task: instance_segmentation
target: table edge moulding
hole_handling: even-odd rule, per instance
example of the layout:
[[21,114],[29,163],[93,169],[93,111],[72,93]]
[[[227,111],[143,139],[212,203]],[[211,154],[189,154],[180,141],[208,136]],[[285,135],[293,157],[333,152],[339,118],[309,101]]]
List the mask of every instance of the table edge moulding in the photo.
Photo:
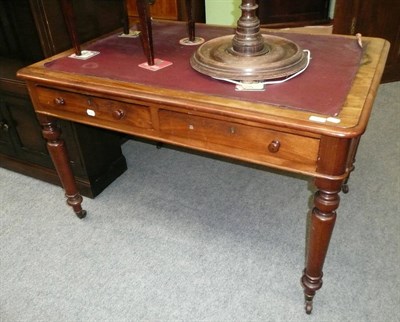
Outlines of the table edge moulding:
[[[344,81],[349,85],[342,98],[341,108],[334,115],[283,106],[258,99],[254,101],[251,93],[233,94],[235,86],[204,76],[190,68],[189,60],[178,58],[186,52],[193,53],[197,48],[180,48],[177,42],[177,56],[169,55],[170,49],[164,52],[157,36],[168,39],[168,28],[182,28],[182,37],[186,35],[185,23],[175,22],[153,22],[155,53],[174,63],[161,73],[140,69],[136,63],[132,63],[133,75],[144,75],[142,79],[132,80],[130,74],[124,79],[80,72],[71,72],[67,56],[73,54],[70,50],[20,70],[17,75],[26,82],[51,155],[66,193],[68,203],[80,218],[87,214],[81,207],[82,198],[77,189],[69,166],[66,148],[56,123],[57,119],[64,119],[202,151],[313,177],[317,189],[310,224],[306,265],[301,281],[304,289],[307,313],[311,313],[313,296],[322,285],[322,270],[336,216],[336,210],[339,206],[339,194],[344,184],[347,190],[347,180],[353,165],[358,143],[367,126],[372,107],[384,68],[389,46],[387,40],[365,37],[361,48],[355,37],[334,35],[307,35],[297,36],[309,43],[325,41],[327,45],[336,44],[338,40],[351,46],[359,46],[360,57],[351,80]],[[199,86],[190,90],[150,83],[160,75],[170,75],[181,72],[188,77],[198,79]],[[299,76],[286,83],[298,84],[315,72],[312,67],[318,65],[318,47],[311,51],[310,67]],[[198,27],[199,36],[209,39],[207,33],[208,27],[229,35],[232,29],[206,25]],[[269,85],[263,94],[257,93],[253,96],[279,94],[279,88],[289,88],[294,85]],[[97,44],[103,45],[108,41],[119,42],[109,35],[84,45],[83,48],[95,48]],[[130,51],[133,60],[146,61],[142,50]],[[223,87],[223,93],[206,94],[203,88]],[[114,53],[121,47],[100,47],[102,51],[98,56],[105,55],[107,48]],[[273,35],[291,37],[291,34],[274,31]],[[316,94],[311,91],[303,93],[309,100]],[[314,79],[315,84],[322,82],[323,70],[321,75]],[[321,95],[329,96],[328,91],[335,92],[336,88],[332,87]],[[101,66],[103,57],[93,58]],[[330,61],[322,62],[329,68]],[[140,40],[129,39],[130,44]],[[324,75],[333,79],[337,75]]]

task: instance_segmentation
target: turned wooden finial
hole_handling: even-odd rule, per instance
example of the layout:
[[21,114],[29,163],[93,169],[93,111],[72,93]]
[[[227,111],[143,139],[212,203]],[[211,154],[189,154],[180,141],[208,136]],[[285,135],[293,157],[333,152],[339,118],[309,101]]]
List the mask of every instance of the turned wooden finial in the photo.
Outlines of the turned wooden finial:
[[256,0],[243,0],[240,7],[242,11],[241,16],[238,21],[235,35],[232,41],[232,53],[240,55],[249,56],[254,56],[261,55],[267,52],[268,50],[266,46],[262,35],[260,31],[260,21],[256,14],[257,7]]

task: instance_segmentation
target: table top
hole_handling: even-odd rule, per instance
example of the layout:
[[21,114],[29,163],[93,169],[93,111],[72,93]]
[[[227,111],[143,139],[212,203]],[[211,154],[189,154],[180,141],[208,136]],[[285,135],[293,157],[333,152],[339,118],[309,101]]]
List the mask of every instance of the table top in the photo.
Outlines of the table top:
[[[161,102],[198,110],[214,110],[218,113],[238,116],[251,120],[266,122],[270,124],[334,136],[347,137],[357,136],[365,130],[374,98],[382,73],[389,46],[386,40],[375,38],[363,38],[363,48],[360,48],[355,37],[334,35],[319,35],[272,32],[276,35],[287,38],[297,43],[301,48],[310,50],[312,58],[308,69],[302,74],[284,84],[268,85],[264,92],[236,92],[232,84],[213,79],[198,73],[190,67],[189,59],[198,46],[179,46],[179,39],[184,37],[186,32],[184,23],[153,22],[154,42],[156,57],[172,62],[171,66],[158,71],[149,71],[139,67],[145,60],[139,39],[118,37],[119,33],[112,34],[85,45],[83,49],[96,50],[101,53],[87,60],[72,59],[68,57],[72,52],[68,51],[23,69],[17,75],[23,79],[72,90],[85,91],[122,98],[132,98],[154,102]],[[234,29],[213,26],[199,25],[197,29],[197,35],[207,40],[222,35],[233,34]]]

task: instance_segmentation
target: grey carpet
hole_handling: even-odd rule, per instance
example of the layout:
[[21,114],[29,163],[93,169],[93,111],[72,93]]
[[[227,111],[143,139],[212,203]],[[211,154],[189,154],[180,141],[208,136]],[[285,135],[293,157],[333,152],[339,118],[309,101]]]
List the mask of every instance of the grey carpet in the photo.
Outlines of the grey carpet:
[[324,285],[315,298],[315,307],[311,317],[304,314],[302,289],[299,281],[304,264],[305,229],[312,191],[309,179],[186,152],[167,147],[158,150],[152,144],[131,140],[122,146],[130,169],[94,200],[84,199],[84,208],[88,210],[88,218],[78,220],[66,205],[60,188],[0,168],[0,243],[1,251],[0,274],[0,321],[400,321],[400,251],[399,186],[400,160],[399,137],[400,82],[381,85],[369,126],[359,148],[355,172],[351,175],[349,195],[343,195],[336,226],[324,269]]

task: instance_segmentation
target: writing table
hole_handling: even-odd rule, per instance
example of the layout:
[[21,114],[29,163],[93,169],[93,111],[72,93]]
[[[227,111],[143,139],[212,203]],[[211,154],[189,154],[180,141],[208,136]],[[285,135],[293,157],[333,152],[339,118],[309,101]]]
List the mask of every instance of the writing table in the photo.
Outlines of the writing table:
[[[172,66],[156,71],[151,71],[138,67],[145,59],[139,40],[109,35],[85,45],[86,49],[100,52],[88,60],[70,59],[71,50],[20,70],[18,76],[25,79],[51,155],[66,194],[67,202],[81,219],[86,213],[81,206],[82,198],[77,189],[69,164],[67,151],[56,123],[56,119],[64,119],[177,145],[313,177],[317,189],[310,224],[306,265],[301,281],[304,288],[307,314],[311,312],[313,296],[322,285],[322,270],[339,204],[339,193],[352,168],[359,140],[366,128],[389,48],[388,41],[376,38],[364,38],[362,49],[354,37],[333,35],[282,34],[311,52],[311,64],[304,73],[284,84],[267,86],[263,92],[237,92],[232,84],[209,78],[191,69],[189,59],[197,47],[180,45],[178,40],[186,34],[185,24],[154,22],[154,42],[156,57],[172,62]],[[206,39],[233,33],[232,29],[199,25],[197,34]]]

